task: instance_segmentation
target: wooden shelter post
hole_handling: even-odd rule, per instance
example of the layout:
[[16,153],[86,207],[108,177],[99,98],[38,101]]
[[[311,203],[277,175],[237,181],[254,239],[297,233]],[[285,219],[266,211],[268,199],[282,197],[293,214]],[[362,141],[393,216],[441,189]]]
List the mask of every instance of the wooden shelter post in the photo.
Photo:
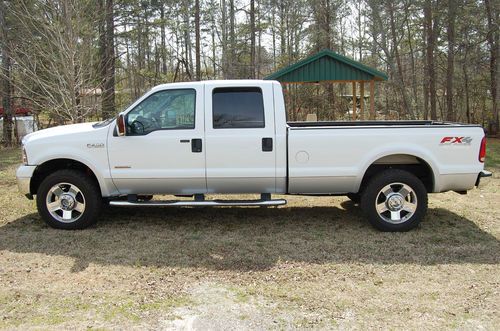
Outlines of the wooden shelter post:
[[370,120],[374,120],[376,119],[375,115],[374,102],[374,80],[371,80],[370,83]]
[[364,81],[361,81],[360,84],[360,120],[364,120],[364,95],[365,97],[364,88]]
[[355,121],[356,119],[357,100],[356,91],[356,82],[352,82],[352,91],[353,109],[352,120]]

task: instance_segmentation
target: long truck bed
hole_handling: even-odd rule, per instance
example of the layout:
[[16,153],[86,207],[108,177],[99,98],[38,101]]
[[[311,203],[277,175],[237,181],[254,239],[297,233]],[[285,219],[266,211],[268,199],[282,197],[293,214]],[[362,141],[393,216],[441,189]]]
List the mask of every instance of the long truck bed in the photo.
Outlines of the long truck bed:
[[365,121],[363,122],[290,122],[287,129],[288,153],[288,177],[287,188],[289,193],[346,193],[359,191],[363,177],[369,167],[399,164],[411,166],[421,165],[431,173],[433,178],[428,178],[428,192],[441,192],[450,190],[465,191],[474,186],[483,165],[478,159],[478,154],[484,133],[482,128],[477,125],[465,125],[447,122],[421,121]]
[[295,128],[320,127],[351,127],[355,126],[357,127],[361,126],[402,127],[416,127],[414,126],[423,127],[438,127],[443,126],[448,127],[452,126],[475,127],[481,127],[476,124],[463,124],[459,123],[438,121],[424,120],[403,120],[401,121],[330,121],[308,122],[297,121],[287,122],[288,126]]

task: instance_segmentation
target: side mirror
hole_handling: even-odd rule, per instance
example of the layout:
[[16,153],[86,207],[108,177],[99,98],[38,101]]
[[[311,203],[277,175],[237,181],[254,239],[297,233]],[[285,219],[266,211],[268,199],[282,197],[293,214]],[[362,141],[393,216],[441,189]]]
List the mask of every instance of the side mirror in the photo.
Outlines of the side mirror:
[[116,121],[117,123],[117,130],[118,136],[125,136],[126,134],[125,116],[124,115],[120,113],[117,117]]

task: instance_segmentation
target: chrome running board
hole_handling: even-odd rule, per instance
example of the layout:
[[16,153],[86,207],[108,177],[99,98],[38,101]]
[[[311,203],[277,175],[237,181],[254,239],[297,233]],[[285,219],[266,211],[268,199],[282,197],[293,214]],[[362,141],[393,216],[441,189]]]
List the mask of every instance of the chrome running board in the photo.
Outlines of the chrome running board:
[[147,207],[158,207],[162,206],[167,207],[179,207],[194,206],[203,207],[226,206],[275,206],[284,205],[288,202],[284,199],[277,199],[273,200],[206,200],[202,201],[188,200],[158,201],[124,201],[120,200],[116,201],[111,201],[108,203],[112,206],[117,206],[140,207],[144,206]]

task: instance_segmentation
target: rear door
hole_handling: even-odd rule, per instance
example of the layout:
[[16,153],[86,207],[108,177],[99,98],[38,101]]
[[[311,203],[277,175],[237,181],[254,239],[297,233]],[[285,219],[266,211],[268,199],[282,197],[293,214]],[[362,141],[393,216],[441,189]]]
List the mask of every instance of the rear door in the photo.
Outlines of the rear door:
[[276,189],[276,158],[274,108],[272,83],[262,83],[254,84],[243,81],[240,86],[232,82],[224,84],[207,82],[205,86],[205,116],[206,164],[207,187],[208,193],[274,193]]

